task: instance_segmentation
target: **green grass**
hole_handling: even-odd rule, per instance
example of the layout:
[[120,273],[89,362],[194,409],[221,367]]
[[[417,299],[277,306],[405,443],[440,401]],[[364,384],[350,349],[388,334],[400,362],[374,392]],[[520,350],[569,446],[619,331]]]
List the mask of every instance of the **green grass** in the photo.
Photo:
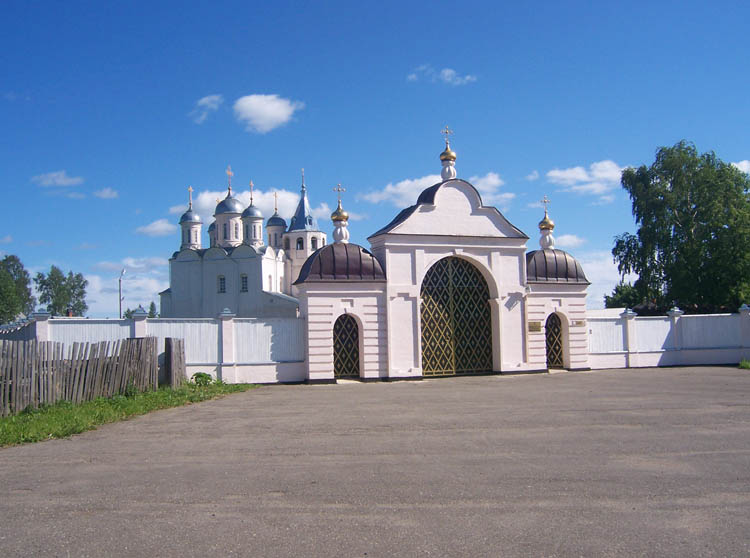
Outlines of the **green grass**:
[[258,386],[248,384],[229,384],[216,383],[206,386],[186,385],[177,389],[161,388],[157,391],[138,393],[125,396],[120,395],[110,398],[101,398],[77,405],[64,401],[35,410],[28,409],[15,416],[0,418],[0,447],[57,438],[62,438],[93,429],[102,424],[119,421],[160,409],[169,408],[216,398],[227,394],[245,391]]
[[744,369],[750,369],[750,360],[746,359],[742,359],[739,364],[739,368]]

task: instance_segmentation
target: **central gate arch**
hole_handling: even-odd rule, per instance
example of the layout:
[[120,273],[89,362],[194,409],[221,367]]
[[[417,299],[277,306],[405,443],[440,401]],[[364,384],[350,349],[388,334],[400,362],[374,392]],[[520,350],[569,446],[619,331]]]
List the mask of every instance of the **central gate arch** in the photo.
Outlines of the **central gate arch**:
[[446,257],[434,264],[425,275],[420,292],[421,304],[420,308],[421,328],[422,368],[424,376],[441,376],[479,373],[492,371],[492,332],[489,288],[479,269],[467,260],[456,257]]

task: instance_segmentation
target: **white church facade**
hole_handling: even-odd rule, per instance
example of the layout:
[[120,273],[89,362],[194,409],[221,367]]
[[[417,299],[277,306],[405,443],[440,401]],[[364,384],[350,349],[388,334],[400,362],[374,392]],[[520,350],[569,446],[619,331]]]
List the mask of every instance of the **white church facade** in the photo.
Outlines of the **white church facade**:
[[546,212],[540,224],[540,250],[526,251],[529,238],[493,207],[484,205],[476,188],[456,176],[456,156],[446,138],[446,149],[440,154],[442,181],[423,191],[413,206],[403,209],[389,224],[369,236],[370,250],[349,242],[348,215],[340,202],[332,215],[334,243],[327,244],[312,215],[303,178],[299,204],[289,226],[276,212],[263,227],[263,217],[252,202],[245,208],[231,193],[231,178],[226,198],[218,203],[209,232],[210,247],[201,248],[201,219],[190,209],[181,217],[182,245],[170,260],[170,288],[161,293],[161,316],[173,318],[214,318],[223,311],[241,318],[295,318],[303,323],[305,348],[300,380],[328,382],[339,378],[400,379],[464,374],[518,372],[552,368],[585,369],[589,367],[585,301],[588,282],[579,263],[570,254],[554,248],[553,225]]

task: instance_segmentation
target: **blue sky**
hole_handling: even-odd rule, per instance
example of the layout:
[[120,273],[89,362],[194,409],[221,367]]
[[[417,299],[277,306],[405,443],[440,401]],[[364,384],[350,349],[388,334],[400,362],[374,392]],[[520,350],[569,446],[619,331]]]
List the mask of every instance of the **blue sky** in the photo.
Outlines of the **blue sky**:
[[451,126],[459,177],[474,181],[485,198],[530,236],[529,249],[537,248],[541,196],[549,196],[559,245],[579,258],[592,282],[588,306],[597,308],[618,278],[610,254],[614,235],[634,230],[629,200],[618,185],[619,168],[652,163],[656,148],[687,139],[750,171],[750,121],[747,25],[750,9],[746,3],[699,2],[371,3],[137,2],[4,2],[0,6],[0,123],[0,183],[5,199],[0,252],[16,254],[33,273],[54,264],[87,275],[91,316],[116,316],[118,271],[126,266],[124,306],[148,305],[167,284],[167,260],[180,243],[175,225],[191,184],[205,218],[226,185],[225,167],[232,164],[235,188],[246,196],[249,179],[256,184],[256,203],[270,215],[273,190],[279,191],[282,212],[291,214],[304,166],[311,201],[328,233],[337,182],[347,188],[343,205],[358,218],[350,223],[352,241],[368,246],[366,237],[384,225],[440,173],[441,128]]

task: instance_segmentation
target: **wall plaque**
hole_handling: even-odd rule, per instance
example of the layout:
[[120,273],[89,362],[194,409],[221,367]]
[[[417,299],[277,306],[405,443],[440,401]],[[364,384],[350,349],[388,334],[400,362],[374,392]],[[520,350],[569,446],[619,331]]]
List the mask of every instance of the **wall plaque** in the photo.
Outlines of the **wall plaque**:
[[542,325],[541,322],[537,321],[530,321],[528,324],[528,331],[531,332],[541,332]]

